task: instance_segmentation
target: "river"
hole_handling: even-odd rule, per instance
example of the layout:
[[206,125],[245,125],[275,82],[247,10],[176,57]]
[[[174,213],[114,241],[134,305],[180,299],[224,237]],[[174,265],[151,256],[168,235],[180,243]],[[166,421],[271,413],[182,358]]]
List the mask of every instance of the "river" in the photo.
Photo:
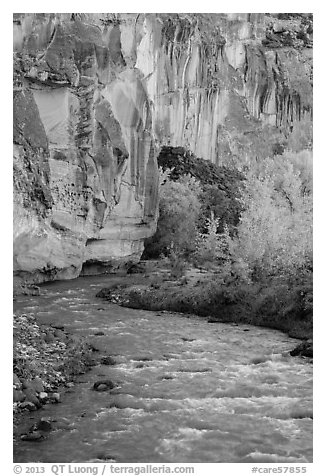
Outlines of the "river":
[[[40,296],[19,296],[14,304],[15,312],[34,313],[39,322],[61,324],[70,332],[86,336],[102,351],[116,360],[116,366],[97,365],[85,374],[78,377],[76,385],[63,395],[62,402],[56,405],[47,405],[41,410],[24,415],[20,424],[21,429],[41,418],[59,419],[63,417],[70,422],[69,428],[53,431],[45,440],[37,442],[17,441],[14,445],[14,462],[100,462],[105,460],[115,462],[208,463],[267,462],[312,462],[312,365],[308,360],[286,354],[299,342],[278,331],[250,326],[208,322],[202,318],[166,312],[153,312],[123,308],[95,297],[97,291],[118,279],[111,277],[91,277],[44,285]],[[119,386],[110,392],[93,392],[92,387],[95,380],[109,378]],[[93,335],[100,331],[105,333],[100,336]]]

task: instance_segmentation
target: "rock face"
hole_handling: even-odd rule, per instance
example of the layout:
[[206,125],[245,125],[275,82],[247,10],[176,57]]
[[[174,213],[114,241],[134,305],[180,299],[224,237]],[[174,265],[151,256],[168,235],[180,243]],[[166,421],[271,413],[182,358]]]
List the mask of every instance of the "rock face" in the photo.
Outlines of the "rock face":
[[[250,154],[260,155],[263,141],[271,147],[290,130],[294,123],[311,114],[310,51],[306,40],[299,50],[290,45],[284,48],[284,32],[277,22],[267,28],[264,14],[139,14],[14,14],[14,270],[16,279],[35,283],[49,280],[74,278],[79,275],[113,271],[130,266],[142,255],[144,239],[154,234],[157,218],[158,184],[157,156],[162,145],[183,146],[199,156],[216,163],[221,163]],[[267,39],[278,35],[280,30],[282,35],[279,44],[269,46]]]
[[293,349],[290,353],[291,356],[299,356],[304,357],[313,358],[313,343],[311,339],[308,339],[308,340],[301,343]]

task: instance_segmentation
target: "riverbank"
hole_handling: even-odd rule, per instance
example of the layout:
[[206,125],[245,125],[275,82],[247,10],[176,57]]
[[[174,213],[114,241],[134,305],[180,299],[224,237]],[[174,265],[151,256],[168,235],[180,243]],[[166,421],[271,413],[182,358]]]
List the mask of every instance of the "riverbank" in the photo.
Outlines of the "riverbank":
[[261,462],[305,463],[312,461],[312,366],[309,359],[290,357],[289,352],[300,342],[278,331],[245,324],[207,323],[207,318],[171,312],[153,312],[126,308],[95,297],[101,289],[118,283],[149,284],[155,271],[149,276],[134,274],[123,278],[107,275],[50,283],[40,287],[40,296],[18,295],[14,305],[15,315],[34,315],[38,325],[62,327],[68,334],[82,337],[99,351],[92,353],[98,364],[74,379],[74,387],[62,390],[60,404],[46,404],[38,411],[19,413],[19,424],[15,426],[14,459],[16,464],[37,461],[44,463],[114,462],[119,463],[155,461],[159,463],[177,463],[181,461],[194,463]]
[[47,403],[59,403],[61,399],[61,392],[66,388],[73,386],[73,382],[76,376],[87,371],[89,367],[95,364],[92,347],[83,338],[70,334],[61,326],[39,324],[34,316],[30,314],[14,315],[13,332],[14,339],[13,386],[13,406],[15,415],[25,411],[35,411]]
[[[280,330],[286,333],[291,337],[301,339],[302,343],[291,351],[291,355],[299,355],[312,358],[313,354],[312,337],[312,285],[302,280],[291,284],[282,281],[246,285],[234,283],[228,286],[218,286],[213,272],[201,269],[191,268],[184,270],[181,277],[176,277],[178,271],[164,260],[143,262],[133,268],[128,276],[113,279],[109,287],[103,288],[96,296],[125,307],[155,311],[166,311],[196,315],[207,318],[209,323],[219,322],[252,325]],[[60,389],[64,390],[73,384],[76,375],[86,372],[89,367],[96,364],[94,359],[92,346],[82,337],[66,332],[64,326],[37,322],[33,314],[17,314],[14,319],[14,413],[33,411],[48,403],[58,403],[60,399]],[[39,295],[39,288],[34,288],[17,294]]]
[[215,273],[200,269],[191,268],[185,271],[182,277],[177,278],[173,277],[173,272],[167,270],[164,262],[165,270],[157,264],[157,271],[145,274],[142,282],[140,279],[138,284],[117,284],[102,290],[96,295],[125,307],[155,311],[166,311],[197,315],[208,318],[208,322],[227,322],[248,324],[280,330],[286,333],[291,337],[300,339],[304,341],[299,350],[293,354],[312,357],[313,322],[312,317],[312,283],[307,279],[301,279],[291,283],[284,280],[278,280],[249,284],[241,284],[233,282],[228,285],[217,284]]
[[[13,402],[14,420],[16,421],[22,413],[35,411],[47,404],[60,403],[62,394],[73,387],[77,376],[86,372],[92,367],[100,363],[107,365],[113,365],[113,361],[110,357],[101,354],[95,346],[84,336],[76,335],[71,328],[67,331],[64,323],[41,321],[31,313],[22,313],[18,311],[13,317]],[[47,295],[46,285],[37,286],[14,282],[14,302],[25,296],[32,299],[41,299]],[[113,275],[114,282],[119,284],[126,283],[133,284],[143,279],[139,274],[134,275],[117,277]],[[133,268],[138,273],[145,269],[138,265]],[[66,323],[69,327],[69,319]],[[99,330],[98,335],[103,334]]]

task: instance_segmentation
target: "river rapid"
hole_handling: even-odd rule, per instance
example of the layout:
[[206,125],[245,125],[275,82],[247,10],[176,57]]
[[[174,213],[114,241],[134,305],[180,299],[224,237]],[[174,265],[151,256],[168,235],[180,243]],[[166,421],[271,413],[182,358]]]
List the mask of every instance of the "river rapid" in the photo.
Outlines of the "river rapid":
[[[112,356],[116,362],[115,366],[96,365],[87,373],[78,377],[76,385],[63,394],[61,404],[47,405],[40,410],[23,416],[19,425],[18,432],[28,428],[41,417],[56,420],[63,418],[69,421],[69,427],[50,432],[46,439],[38,442],[16,441],[14,445],[14,462],[134,462],[182,463],[293,462],[312,462],[312,364],[308,360],[287,355],[299,342],[278,331],[245,325],[209,323],[203,318],[173,313],[145,311],[123,308],[95,297],[98,290],[118,280],[113,277],[92,277],[42,285],[40,296],[19,296],[13,305],[16,313],[33,313],[41,323],[64,325],[67,331],[86,336],[103,354]],[[110,378],[118,387],[109,392],[95,392],[92,388],[95,381]],[[104,335],[94,336],[100,330]]]

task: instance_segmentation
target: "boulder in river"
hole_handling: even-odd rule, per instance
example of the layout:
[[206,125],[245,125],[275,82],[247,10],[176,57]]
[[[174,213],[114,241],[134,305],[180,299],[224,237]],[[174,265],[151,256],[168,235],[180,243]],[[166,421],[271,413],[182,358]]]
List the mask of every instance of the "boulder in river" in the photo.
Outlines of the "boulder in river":
[[36,405],[31,402],[27,401],[20,404],[19,407],[21,410],[36,411],[37,409]]
[[26,441],[39,441],[43,439],[44,437],[44,436],[41,432],[37,431],[33,431],[33,432],[26,434],[21,435],[21,440]]
[[52,395],[52,398],[55,403],[59,403],[61,399],[60,393],[56,392],[55,391]]
[[32,403],[38,407],[38,409],[41,405],[39,400],[37,396],[36,397],[36,392],[31,389],[26,389],[24,392],[26,397],[26,401],[28,401]]
[[46,392],[40,392],[39,394],[39,398],[42,402],[48,399],[48,393]]
[[293,349],[290,353],[291,356],[299,356],[313,358],[313,343],[311,339],[308,340],[301,343]]
[[73,424],[68,418],[62,417],[60,417],[52,421],[52,423],[54,427],[54,429],[59,430],[68,430],[72,428]]
[[13,377],[13,383],[15,390],[22,390],[22,384],[20,380],[16,374],[14,372]]
[[43,419],[41,419],[35,423],[32,427],[30,431],[31,432],[36,432],[34,431],[41,432],[48,432],[52,430],[53,429],[52,424],[49,420]]
[[98,392],[112,390],[115,386],[115,384],[110,380],[100,380],[96,382],[95,382],[93,386],[93,390],[98,391]]
[[98,460],[105,461],[109,461],[113,462],[116,461],[115,457],[113,456],[108,454],[104,454],[100,453],[97,457],[96,459]]
[[250,363],[256,365],[266,362],[269,358],[270,357],[266,356],[260,355],[262,356],[257,356],[253,357],[250,361]]
[[13,402],[23,402],[25,399],[26,398],[25,393],[20,390],[15,390],[14,388],[13,393]]
[[35,390],[35,391],[40,393],[43,392],[44,392],[44,386],[42,381],[41,378],[37,377],[36,377],[32,380],[32,386]]
[[116,361],[110,356],[104,356],[103,358],[102,356],[100,363],[103,365],[115,365],[116,363]]

